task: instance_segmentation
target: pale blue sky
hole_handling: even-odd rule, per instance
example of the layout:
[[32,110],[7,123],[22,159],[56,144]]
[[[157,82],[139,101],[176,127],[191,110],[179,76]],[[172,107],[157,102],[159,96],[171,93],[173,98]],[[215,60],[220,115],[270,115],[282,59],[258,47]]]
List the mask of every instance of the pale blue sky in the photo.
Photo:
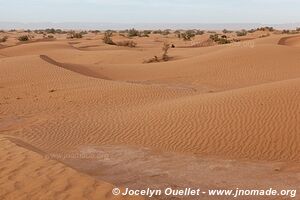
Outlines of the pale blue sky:
[[102,22],[125,23],[220,23],[289,23],[300,22],[300,0],[0,0],[0,21],[29,22]]

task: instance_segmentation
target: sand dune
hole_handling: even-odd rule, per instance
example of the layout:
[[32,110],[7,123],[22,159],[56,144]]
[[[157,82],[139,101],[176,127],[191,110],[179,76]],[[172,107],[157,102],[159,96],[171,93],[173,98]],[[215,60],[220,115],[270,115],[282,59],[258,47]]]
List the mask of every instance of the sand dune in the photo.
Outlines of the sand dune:
[[298,35],[294,36],[286,37],[284,37],[279,40],[278,44],[283,45],[292,46],[299,47],[300,45],[300,36]]
[[[171,61],[145,64],[143,60],[161,54],[161,44],[166,38],[141,38],[135,39],[140,44],[137,48],[113,47],[103,44],[100,39],[71,41],[63,40],[29,43],[0,49],[0,96],[1,172],[0,185],[5,187],[0,192],[0,198],[9,199],[44,198],[53,199],[108,199],[113,198],[110,194],[114,183],[110,184],[96,180],[70,168],[57,160],[46,159],[42,156],[53,154],[66,154],[79,151],[90,146],[111,145],[115,147],[127,146],[139,148],[148,148],[162,152],[180,153],[200,157],[233,160],[237,162],[242,160],[267,162],[272,166],[274,162],[293,163],[296,167],[300,161],[300,112],[299,105],[300,97],[299,36],[286,38],[281,35],[273,35],[267,38],[254,39],[251,43],[240,43],[200,48],[175,48],[170,50]],[[183,43],[174,38],[170,38],[175,45]],[[70,166],[78,169],[78,162],[71,162]],[[14,144],[12,140],[19,141],[19,146]],[[28,178],[33,180],[29,185]],[[23,147],[20,143],[28,144]]]
[[[83,174],[81,174],[70,168],[58,162],[49,159],[39,154],[20,147],[5,137],[0,138],[1,149],[0,153],[1,157],[1,172],[0,183],[1,187],[0,194],[0,198],[4,200],[17,199],[30,199],[34,200],[41,199],[76,199],[80,200],[85,199],[124,199],[112,195],[111,192],[114,186],[104,182],[97,181]],[[134,198],[125,198],[129,200]]]

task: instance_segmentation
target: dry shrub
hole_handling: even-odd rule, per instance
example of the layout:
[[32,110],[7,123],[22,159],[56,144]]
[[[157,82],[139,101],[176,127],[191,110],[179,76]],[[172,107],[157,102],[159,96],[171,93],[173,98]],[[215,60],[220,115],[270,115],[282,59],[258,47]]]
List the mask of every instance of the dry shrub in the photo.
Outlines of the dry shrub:
[[28,35],[23,35],[17,38],[19,39],[17,40],[22,41],[28,41],[32,38]]
[[171,58],[168,56],[168,52],[171,47],[171,45],[169,43],[165,42],[164,43],[162,49],[163,53],[161,58],[157,57],[159,56],[154,56],[154,57],[143,62],[146,63],[151,63],[165,61],[167,61]]
[[103,41],[105,44],[114,45],[116,45],[111,38],[113,34],[113,33],[109,31],[108,31],[106,32],[105,32],[104,36]]
[[159,58],[156,56],[154,56],[154,57],[143,62],[145,63],[149,63],[160,62]]
[[162,58],[162,60],[167,61],[169,60],[168,52],[171,47],[171,45],[169,43],[165,42],[164,43],[162,49],[163,53]]
[[5,36],[1,38],[0,39],[0,43],[5,42],[7,41],[8,37],[9,36]]

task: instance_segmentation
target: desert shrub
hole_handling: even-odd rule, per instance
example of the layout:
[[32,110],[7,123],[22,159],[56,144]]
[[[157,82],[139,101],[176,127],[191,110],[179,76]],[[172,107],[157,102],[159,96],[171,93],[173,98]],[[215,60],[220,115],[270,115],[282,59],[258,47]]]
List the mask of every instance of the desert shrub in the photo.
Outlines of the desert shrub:
[[143,33],[144,35],[148,35],[152,33],[152,31],[150,30],[144,30]]
[[275,29],[272,27],[271,27],[265,26],[267,27],[263,27],[257,28],[257,30],[262,31],[268,31],[273,32]]
[[38,31],[40,33],[55,34],[63,34],[67,32],[61,30],[61,29],[48,28],[44,30],[35,30],[35,32]]
[[5,36],[1,38],[0,39],[0,43],[5,42],[7,41],[8,37],[9,36]]
[[71,36],[71,38],[75,38],[78,39],[83,37],[82,33],[73,33]]
[[47,38],[52,39],[55,37],[52,35],[48,35]]
[[168,61],[170,58],[168,54],[169,50],[173,45],[170,44],[166,42],[163,43],[162,52],[162,56],[160,59],[158,56],[154,56],[154,57],[148,60],[144,61],[144,63],[150,63],[164,61]]
[[113,34],[112,32],[106,31],[104,34],[103,41],[105,44],[114,45],[115,45],[115,44],[111,38]]
[[211,40],[219,44],[227,44],[232,42],[226,38],[228,37],[226,35],[222,35],[220,38],[218,34],[212,34],[214,35],[210,35],[210,40]]
[[17,38],[19,39],[17,40],[22,41],[29,41],[30,40],[30,36],[28,35],[23,35]]
[[181,33],[181,30],[175,30],[174,33],[177,34],[177,35]]
[[296,31],[300,31],[300,28],[296,28]]
[[191,40],[191,38],[195,37],[196,34],[194,30],[189,30],[183,33],[181,33],[177,36],[180,38],[181,38],[186,41]]
[[143,34],[139,37],[151,37],[147,34]]
[[133,28],[131,29],[129,29],[128,32],[128,37],[133,37],[140,36],[141,35],[139,31]]
[[162,50],[163,51],[162,60],[167,61],[169,60],[168,52],[171,47],[172,46],[168,43],[166,41],[163,45]]
[[286,29],[282,30],[282,33],[285,34],[289,34],[290,32],[290,30],[284,30]]
[[85,35],[89,33],[86,31],[81,31],[80,33],[81,35]]
[[225,34],[230,33],[231,33],[233,32],[226,29],[225,28],[222,32]]
[[161,32],[163,33],[160,34],[165,35],[169,35],[171,30],[167,29]]
[[48,34],[55,34],[56,32],[54,28],[50,28],[52,29],[47,29],[44,31]]
[[137,44],[133,41],[131,40],[128,40],[124,41],[116,42],[116,45],[119,46],[123,46],[130,47],[131,48],[136,47]]
[[194,34],[198,35],[202,35],[206,32],[201,30],[196,30],[196,33]]
[[208,31],[208,33],[212,34],[216,34],[216,31]]
[[117,33],[124,33],[122,34],[128,33],[128,30],[121,30]]
[[255,29],[251,29],[246,32],[251,33],[253,33],[257,31]]
[[242,31],[238,31],[237,30],[236,35],[240,37],[241,36],[246,36],[247,35],[247,31],[245,30],[240,30]]
[[151,33],[156,34],[162,34],[162,30],[155,30]]
[[117,32],[116,30],[111,30],[109,29],[104,32],[118,33]]
[[232,42],[226,38],[220,38],[218,42],[218,44],[228,44]]
[[96,34],[101,33],[101,31],[99,30],[90,30],[90,32]]
[[212,34],[214,35],[210,35],[210,39],[216,42],[217,41],[219,40],[219,35],[217,34]]
[[160,62],[158,57],[156,56],[154,56],[154,57],[144,61],[144,63],[149,63]]

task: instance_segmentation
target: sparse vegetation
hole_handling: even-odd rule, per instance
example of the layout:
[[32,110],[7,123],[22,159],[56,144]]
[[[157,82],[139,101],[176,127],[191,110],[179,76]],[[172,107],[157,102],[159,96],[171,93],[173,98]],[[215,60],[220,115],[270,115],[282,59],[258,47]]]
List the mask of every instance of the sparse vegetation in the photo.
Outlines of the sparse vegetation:
[[253,33],[257,31],[255,29],[251,29],[246,32],[251,33]]
[[82,32],[78,33],[74,31],[69,31],[68,34],[67,38],[70,39],[79,39],[83,37],[82,33],[80,33]]
[[129,29],[128,32],[128,37],[132,37],[141,36],[140,32],[137,30],[133,28],[131,29]]
[[225,34],[230,33],[231,33],[233,32],[226,29],[225,28],[222,32]]
[[144,30],[143,33],[144,35],[148,35],[152,33],[152,31],[150,30]]
[[222,37],[218,37],[221,35],[217,34],[212,34],[214,35],[210,35],[210,39],[215,42],[219,44],[227,44],[232,42],[230,39],[229,41],[226,35],[224,35],[220,36]]
[[171,47],[171,45],[169,43],[165,42],[164,43],[162,49],[163,53],[162,58],[164,61],[168,61],[169,59],[168,52]]
[[281,32],[284,34],[290,34],[291,31],[289,30],[285,30],[285,29]]
[[196,36],[196,31],[192,30],[186,30],[188,31],[178,34],[178,38],[181,38],[186,41],[192,40],[190,39]]
[[165,61],[165,62],[170,60],[170,58],[168,54],[169,50],[172,46],[175,46],[173,45],[172,45],[166,42],[163,43],[162,52],[162,56],[160,59],[158,56],[154,56],[154,57],[148,60],[144,61],[144,63],[151,63]]
[[300,32],[296,30],[284,30],[283,29],[282,34],[297,34]]
[[18,40],[23,42],[24,41],[28,41],[32,38],[28,35],[21,35],[23,36],[19,36],[18,39]]
[[169,35],[171,32],[171,30],[167,29],[161,32],[163,33],[160,34],[165,35]]
[[272,27],[265,26],[267,27],[261,27],[256,29],[259,31],[268,31],[273,32],[275,29]]
[[109,31],[106,31],[104,34],[103,42],[106,44],[112,45],[116,45],[111,38],[113,35],[113,33]]
[[101,33],[101,31],[99,30],[90,30],[90,32],[96,34]]
[[247,31],[245,30],[240,30],[242,31],[237,31],[236,34],[238,37],[245,36],[247,35]]
[[162,31],[160,30],[155,30],[151,33],[156,34],[162,34]]
[[202,35],[206,32],[201,30],[196,30],[196,33],[194,34],[198,35]]
[[8,38],[8,36],[2,36],[4,37],[0,38],[0,43],[6,42]]

